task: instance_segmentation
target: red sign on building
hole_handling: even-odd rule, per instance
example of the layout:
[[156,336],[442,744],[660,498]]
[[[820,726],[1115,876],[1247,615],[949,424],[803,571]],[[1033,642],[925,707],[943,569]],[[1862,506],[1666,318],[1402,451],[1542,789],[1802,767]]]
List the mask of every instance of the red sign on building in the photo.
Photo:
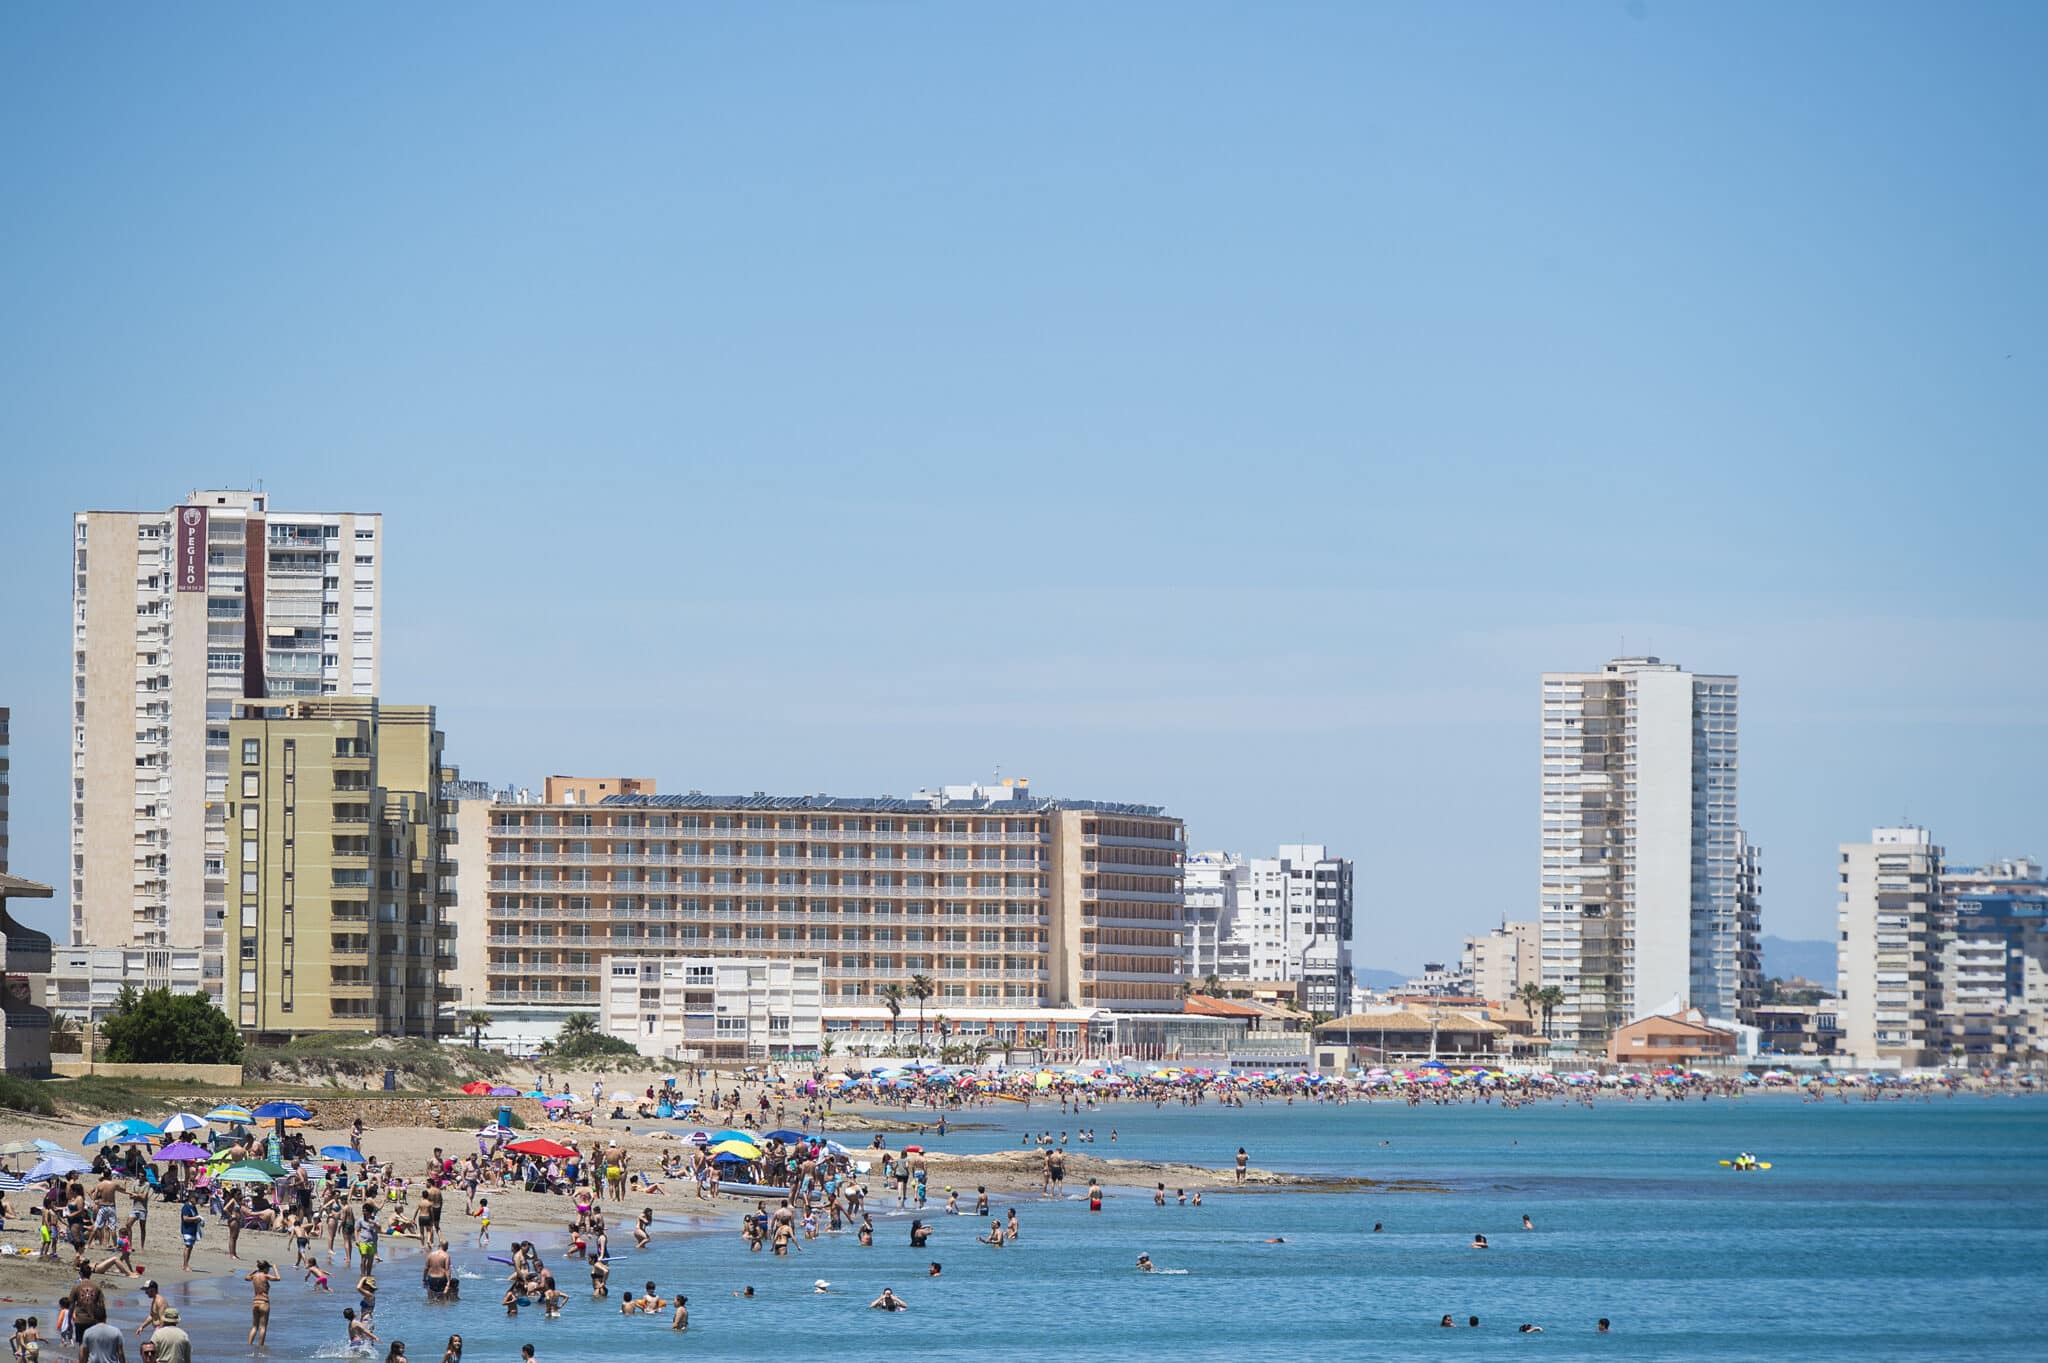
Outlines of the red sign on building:
[[204,507],[184,507],[177,514],[177,533],[176,590],[180,592],[204,592],[207,587],[207,539],[208,513]]

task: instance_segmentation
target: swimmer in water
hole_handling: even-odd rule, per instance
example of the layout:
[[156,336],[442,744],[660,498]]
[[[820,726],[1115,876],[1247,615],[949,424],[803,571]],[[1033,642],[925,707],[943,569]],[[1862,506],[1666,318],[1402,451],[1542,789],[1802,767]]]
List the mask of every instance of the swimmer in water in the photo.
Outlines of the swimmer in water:
[[1477,1250],[1484,1250],[1490,1248],[1484,1234],[1475,1234],[1471,1243],[1470,1248]]
[[1439,1324],[1440,1328],[1456,1328],[1456,1322],[1450,1314],[1446,1314],[1441,1317]]
[[1141,1272],[1151,1273],[1155,1271],[1155,1266],[1148,1254],[1142,1253],[1136,1259],[1136,1266]]
[[936,1278],[942,1276],[942,1267],[939,1262],[934,1261],[929,1264],[927,1276],[932,1278]]
[[1603,1317],[1598,1319],[1596,1326],[1596,1333],[1605,1334],[1610,1333],[1610,1322],[1608,1318]]
[[1522,1217],[1522,1229],[1533,1231],[1534,1227],[1531,1219],[1526,1213]]
[[894,1295],[891,1289],[885,1288],[880,1296],[870,1304],[870,1309],[874,1309],[894,1312],[908,1309],[906,1302]]
[[1383,1233],[1383,1224],[1376,1221],[1372,1229],[1374,1233]]
[[1261,1243],[1270,1244],[1283,1244],[1288,1243],[1284,1237],[1273,1237],[1265,1240]]
[[1543,1333],[1543,1327],[1530,1323],[1525,1322],[1518,1327],[1518,1332],[1523,1334],[1536,1333]]

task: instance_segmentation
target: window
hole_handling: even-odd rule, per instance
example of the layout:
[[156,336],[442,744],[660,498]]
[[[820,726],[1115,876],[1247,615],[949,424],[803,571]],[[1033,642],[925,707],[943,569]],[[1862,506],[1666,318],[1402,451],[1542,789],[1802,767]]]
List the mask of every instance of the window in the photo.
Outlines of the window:
[[254,739],[244,739],[242,745],[242,764],[247,766],[260,764],[260,740]]

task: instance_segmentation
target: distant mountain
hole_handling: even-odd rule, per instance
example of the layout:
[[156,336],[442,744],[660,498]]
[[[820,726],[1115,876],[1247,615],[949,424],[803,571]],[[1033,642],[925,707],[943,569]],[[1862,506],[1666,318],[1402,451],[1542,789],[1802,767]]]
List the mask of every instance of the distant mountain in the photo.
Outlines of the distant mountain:
[[1835,987],[1837,969],[1837,943],[1825,940],[1796,940],[1764,935],[1761,940],[1764,974],[1769,977],[1788,978],[1799,976],[1829,988]]
[[1372,991],[1380,992],[1405,985],[1412,976],[1408,973],[1382,969],[1362,968],[1353,967],[1354,983]]

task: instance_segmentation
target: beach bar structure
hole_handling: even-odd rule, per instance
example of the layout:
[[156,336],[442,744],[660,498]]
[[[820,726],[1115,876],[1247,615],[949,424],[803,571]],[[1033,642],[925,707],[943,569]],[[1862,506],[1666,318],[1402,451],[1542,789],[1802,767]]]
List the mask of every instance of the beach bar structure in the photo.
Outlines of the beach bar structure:
[[1313,1029],[1318,1070],[1330,1071],[1377,1064],[1439,1060],[1455,1063],[1492,1063],[1509,1059],[1509,1029],[1502,1024],[1470,1013],[1433,1010],[1426,1013],[1406,1009],[1346,1015]]

